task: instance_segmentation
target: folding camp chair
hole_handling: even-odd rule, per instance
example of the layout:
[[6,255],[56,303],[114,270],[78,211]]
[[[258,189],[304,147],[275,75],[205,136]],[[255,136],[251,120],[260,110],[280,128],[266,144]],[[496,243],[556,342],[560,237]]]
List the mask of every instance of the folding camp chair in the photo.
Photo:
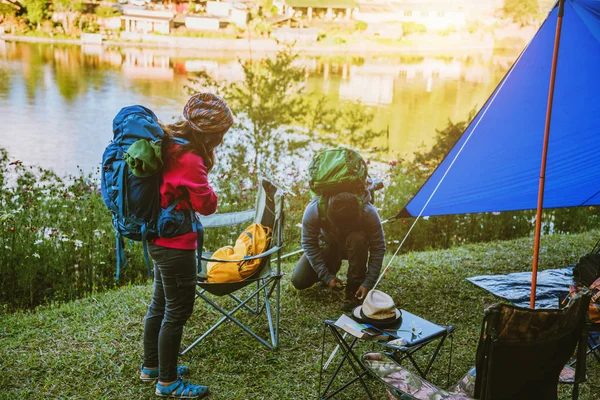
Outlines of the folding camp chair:
[[[476,367],[467,373],[461,381],[447,391],[439,388],[399,365],[385,353],[370,353],[363,355],[361,360],[371,373],[384,382],[390,399],[425,399],[466,400],[470,399],[491,400],[519,400],[523,399],[557,400],[557,386],[559,382],[573,384],[572,398],[578,398],[578,383],[585,381],[585,356],[587,335],[586,316],[590,298],[589,291],[582,292],[571,300],[567,308],[559,310],[528,309],[506,304],[498,304],[486,309],[476,357]],[[577,346],[577,359],[583,359],[574,369],[565,365],[572,356]]]
[[[206,282],[207,270],[207,262],[211,261],[230,262],[234,261],[212,259],[213,252],[203,252],[199,266],[196,298],[202,299],[223,316],[211,327],[180,354],[185,354],[203,340],[218,327],[227,321],[233,322],[269,349],[274,349],[278,346],[279,328],[280,294],[281,264],[281,252],[283,245],[283,225],[284,215],[283,206],[284,196],[282,190],[267,180],[261,179],[259,183],[255,209],[241,212],[222,214],[216,214],[206,217],[201,217],[201,221],[204,228],[210,228],[237,225],[251,221],[272,228],[272,238],[266,251],[257,255],[245,257],[244,260],[260,259],[261,263],[256,272],[241,282],[213,283]],[[238,320],[235,315],[241,310],[245,310],[256,315],[266,313],[267,320],[270,333],[270,341],[266,340],[254,332],[247,326]],[[226,296],[234,300],[235,307],[228,311],[219,305],[213,296],[219,297]],[[245,298],[241,298],[236,292],[252,284],[256,285]],[[274,270],[271,265],[271,258],[272,254],[277,254]]]

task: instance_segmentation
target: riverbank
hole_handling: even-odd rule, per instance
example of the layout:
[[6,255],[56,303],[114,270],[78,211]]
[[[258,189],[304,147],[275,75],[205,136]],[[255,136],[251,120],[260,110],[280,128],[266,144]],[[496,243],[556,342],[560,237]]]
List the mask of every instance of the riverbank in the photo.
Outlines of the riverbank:
[[[439,37],[434,39],[430,38],[415,38],[408,40],[388,42],[367,39],[334,45],[319,43],[296,43],[295,48],[304,54],[321,55],[333,54],[340,55],[428,54],[472,53],[491,52],[501,49],[506,49],[507,43],[513,48],[517,47],[514,41],[503,41],[499,48],[497,41],[490,37],[480,40],[463,40],[459,37]],[[0,35],[0,39],[9,42],[43,43],[58,44],[108,46],[180,49],[202,52],[213,52],[246,53],[250,52],[263,53],[275,53],[282,45],[273,39],[251,39],[201,38],[135,34],[126,39],[112,40],[104,40],[100,43],[92,44],[86,43],[80,39],[58,39],[43,37],[8,35]],[[519,42],[518,47],[523,47]]]

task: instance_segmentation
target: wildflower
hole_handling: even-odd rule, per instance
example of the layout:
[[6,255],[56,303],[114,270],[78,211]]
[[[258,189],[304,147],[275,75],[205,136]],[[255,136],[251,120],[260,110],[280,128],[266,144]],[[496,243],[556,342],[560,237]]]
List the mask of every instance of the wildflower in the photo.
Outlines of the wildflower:
[[39,239],[35,241],[34,244],[35,245],[37,245],[43,242],[43,240],[41,239]]
[[39,254],[37,253],[33,253],[32,256],[39,259],[41,258]]
[[12,250],[12,248],[7,245],[6,244],[4,248],[8,250]]
[[75,246],[75,248],[79,248],[82,247],[83,243],[82,241],[78,240],[74,240],[74,242],[73,242]]
[[107,263],[103,261],[100,261],[99,264],[104,265]]
[[389,165],[392,167],[396,167],[398,163],[396,160],[393,160],[389,162]]
[[493,213],[491,214],[496,216],[501,214],[501,212],[491,212]]

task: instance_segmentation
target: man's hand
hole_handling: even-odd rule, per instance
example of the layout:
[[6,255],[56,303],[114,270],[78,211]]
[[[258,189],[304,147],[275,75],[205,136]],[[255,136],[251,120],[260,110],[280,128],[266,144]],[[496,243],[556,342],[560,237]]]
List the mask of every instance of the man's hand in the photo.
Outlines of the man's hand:
[[361,285],[355,294],[355,296],[358,300],[363,301],[368,293],[369,291],[367,288]]
[[328,286],[329,288],[336,291],[342,290],[344,286],[343,283],[344,282],[335,276],[329,281]]

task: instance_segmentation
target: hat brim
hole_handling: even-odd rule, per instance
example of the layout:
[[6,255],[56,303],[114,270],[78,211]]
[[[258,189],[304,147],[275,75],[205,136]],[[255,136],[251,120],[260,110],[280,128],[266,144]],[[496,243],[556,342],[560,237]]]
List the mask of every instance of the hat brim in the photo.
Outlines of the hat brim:
[[373,319],[366,316],[362,311],[362,306],[358,306],[353,309],[352,316],[357,322],[369,324],[379,328],[386,328],[391,326],[398,325],[402,320],[402,315],[400,310],[394,308],[395,315],[394,317],[383,319]]

